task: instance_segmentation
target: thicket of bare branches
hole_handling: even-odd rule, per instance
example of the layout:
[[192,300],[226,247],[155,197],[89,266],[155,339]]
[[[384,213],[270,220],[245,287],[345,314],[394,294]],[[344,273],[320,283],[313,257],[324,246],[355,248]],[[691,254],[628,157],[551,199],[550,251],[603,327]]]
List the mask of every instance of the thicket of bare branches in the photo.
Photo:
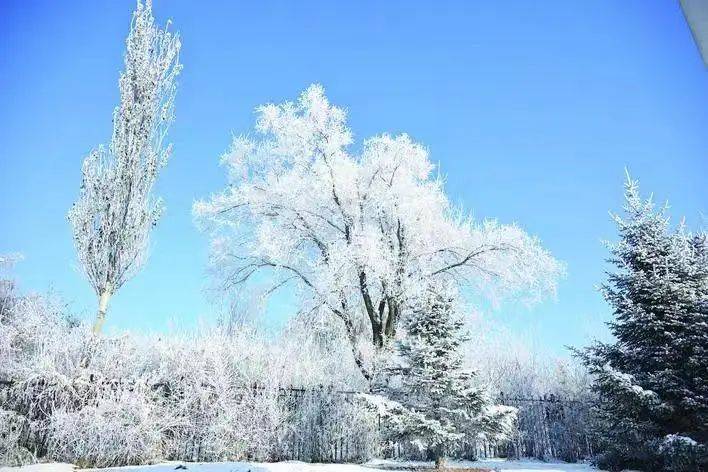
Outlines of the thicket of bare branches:
[[[365,459],[381,453],[391,453],[380,440],[376,419],[352,400],[352,395],[337,392],[364,391],[367,387],[350,355],[345,332],[329,332],[327,324],[316,325],[296,319],[279,337],[269,337],[246,325],[204,329],[161,336],[125,335],[97,338],[91,335],[89,327],[73,319],[58,298],[19,294],[7,280],[0,301],[0,462],[10,464],[31,462],[40,458],[97,466],[145,463],[161,459],[213,461],[246,459],[259,460],[295,459],[317,461]],[[541,362],[526,364],[521,354],[514,367],[494,357],[467,360],[484,382],[501,372],[508,383],[514,383],[515,367],[546,380],[540,386],[563,390],[564,376],[555,377],[538,368]],[[494,350],[509,351],[509,345],[499,344]]]
[[[359,375],[353,362],[342,362],[350,351],[339,349],[293,324],[279,338],[270,338],[245,325],[228,331],[217,327],[188,332],[175,332],[165,336],[141,336],[132,334],[95,338],[86,325],[73,319],[58,299],[34,295],[19,295],[7,281],[0,302],[0,464],[26,463],[41,458],[92,466],[106,466],[145,463],[160,459],[201,460],[207,461],[253,459],[270,460],[291,456],[303,433],[298,428],[319,418],[322,404],[331,390],[358,388]],[[337,431],[361,429],[369,419],[353,410],[329,417],[322,438]],[[292,388],[320,390],[317,396],[293,403],[289,395]],[[363,441],[375,448],[375,441],[362,436]]]

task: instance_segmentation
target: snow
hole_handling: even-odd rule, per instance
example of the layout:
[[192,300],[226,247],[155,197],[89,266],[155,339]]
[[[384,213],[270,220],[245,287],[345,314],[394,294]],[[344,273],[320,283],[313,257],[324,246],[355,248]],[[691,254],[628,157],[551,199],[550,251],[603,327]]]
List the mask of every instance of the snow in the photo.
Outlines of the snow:
[[525,472],[529,471],[558,472],[583,472],[596,471],[599,470],[587,464],[576,464],[557,462],[547,462],[528,460],[514,461],[510,461],[495,459],[492,460],[478,461],[466,463],[471,467],[489,468],[496,471],[506,471]]
[[668,434],[664,439],[663,444],[659,447],[663,448],[672,446],[677,445],[687,447],[695,447],[698,443],[690,437],[673,434]]
[[74,472],[75,466],[71,464],[61,463],[40,463],[18,467],[0,467],[0,472]]
[[[122,467],[101,469],[83,469],[87,471],[120,472],[174,472],[178,466],[183,464],[186,468],[185,472],[376,472],[382,470],[407,470],[432,467],[430,463],[420,462],[404,462],[381,460],[376,460],[363,465],[355,464],[316,464],[293,461],[270,463],[229,462],[213,463],[193,463],[169,462],[155,465]],[[586,464],[573,464],[558,462],[543,462],[532,460],[509,461],[501,459],[493,459],[481,461],[449,461],[449,468],[487,468],[497,472],[513,471],[518,472],[592,472],[598,469]],[[0,472],[72,472],[74,466],[69,464],[52,463],[48,464],[38,464],[21,467],[0,467]]]
[[[476,461],[448,461],[448,468],[486,468],[500,472],[510,471],[521,472],[533,471],[538,472],[586,472],[599,471],[595,467],[581,463],[545,462],[534,460],[516,460],[494,459]],[[371,467],[385,468],[390,470],[396,467],[404,467],[407,469],[422,467],[431,467],[431,463],[410,461],[403,462],[383,460],[375,460],[364,467],[370,471]]]

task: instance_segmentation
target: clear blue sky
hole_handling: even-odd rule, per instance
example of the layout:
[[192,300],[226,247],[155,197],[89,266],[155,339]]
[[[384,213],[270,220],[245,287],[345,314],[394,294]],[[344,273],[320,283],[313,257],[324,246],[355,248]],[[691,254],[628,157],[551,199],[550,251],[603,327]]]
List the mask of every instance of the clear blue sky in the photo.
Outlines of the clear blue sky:
[[[190,326],[199,318],[214,320],[214,310],[205,297],[207,241],[192,225],[191,202],[223,187],[226,178],[217,163],[232,134],[252,130],[255,105],[293,98],[311,82],[323,83],[332,101],[349,109],[351,126],[359,139],[383,131],[406,132],[427,145],[447,176],[449,196],[479,216],[517,222],[537,236],[569,269],[556,300],[527,310],[504,305],[493,315],[519,333],[531,334],[540,344],[560,353],[563,345],[583,343],[589,334],[600,334],[609,311],[594,287],[603,280],[605,250],[600,241],[616,237],[607,210],[620,208],[625,165],[642,182],[643,190],[670,201],[673,214],[697,224],[708,201],[708,76],[677,3],[671,0],[444,2],[300,2],[155,0],[155,13],[161,23],[170,18],[183,37],[183,69],[177,101],[177,120],[170,133],[175,152],[157,187],[168,208],[153,237],[151,258],[143,271],[114,297],[107,328],[164,330],[171,319]],[[97,302],[77,268],[66,213],[78,192],[81,160],[92,147],[109,139],[123,49],[134,1],[9,1],[0,4],[0,253],[19,251],[27,258],[15,269],[23,288],[41,291],[53,288],[82,316],[92,317]],[[285,299],[271,309],[264,322],[277,325],[288,310]]]

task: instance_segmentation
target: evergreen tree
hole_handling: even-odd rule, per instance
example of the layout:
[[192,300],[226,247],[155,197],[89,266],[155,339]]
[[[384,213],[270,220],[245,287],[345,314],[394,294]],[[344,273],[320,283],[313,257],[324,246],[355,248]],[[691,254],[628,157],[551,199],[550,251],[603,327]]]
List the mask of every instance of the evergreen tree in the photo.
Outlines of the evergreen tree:
[[492,405],[484,389],[476,387],[473,382],[474,373],[464,369],[460,347],[467,339],[463,332],[463,322],[455,313],[454,298],[448,290],[440,293],[429,291],[421,307],[412,311],[405,324],[405,335],[395,346],[396,359],[386,370],[387,384],[377,386],[385,398],[369,395],[368,400],[376,404],[384,420],[385,431],[390,439],[409,441],[426,451],[430,459],[434,459],[437,467],[441,467],[454,446],[461,441],[467,439],[470,432],[481,439],[500,440],[507,436],[515,418],[516,409]]
[[665,206],[656,210],[651,200],[641,199],[637,182],[627,178],[625,216],[613,216],[619,230],[620,242],[609,245],[611,255],[609,262],[616,267],[600,290],[613,309],[614,319],[608,326],[616,339],[615,343],[597,343],[577,353],[595,377],[593,388],[598,393],[597,426],[602,452],[599,465],[617,470],[627,467],[649,470],[698,470],[706,465],[705,446],[708,436],[708,254],[705,234],[691,235],[683,225],[671,232]]

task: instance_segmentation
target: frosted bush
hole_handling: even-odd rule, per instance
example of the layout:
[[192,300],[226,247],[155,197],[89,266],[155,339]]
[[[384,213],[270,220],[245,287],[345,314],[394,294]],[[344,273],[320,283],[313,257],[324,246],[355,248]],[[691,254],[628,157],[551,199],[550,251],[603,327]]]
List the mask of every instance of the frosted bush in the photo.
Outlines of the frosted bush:
[[13,342],[17,334],[15,327],[2,323],[2,318],[0,318],[0,325],[3,329],[0,329],[0,379],[9,379],[16,367],[15,363]]
[[277,426],[282,420],[277,401],[278,373],[266,341],[255,331],[245,328],[228,334],[220,330],[206,328],[196,333],[177,335],[153,343],[157,358],[153,367],[152,382],[163,390],[169,410],[175,415],[175,426],[166,440],[168,457],[174,459],[197,460],[238,460],[246,458],[267,459],[277,441]]
[[663,438],[656,449],[658,453],[657,468],[671,472],[689,472],[701,470],[705,470],[708,465],[708,452],[705,447],[689,437],[676,434],[669,434]]
[[345,456],[350,461],[366,461],[378,453],[379,435],[375,416],[371,414],[356,401],[354,396],[338,394],[329,389],[315,389],[315,390],[291,392],[288,401],[291,414],[288,420],[288,433],[281,452],[284,456],[311,462],[333,462],[339,457]]
[[62,408],[53,411],[49,419],[48,444],[48,454],[53,460],[74,463],[80,466],[105,467],[130,464],[144,464],[162,457],[161,445],[165,411],[157,410],[155,400],[149,398],[151,394],[138,387],[135,392],[121,391],[107,398],[101,398],[94,404],[85,406],[75,411]]
[[12,411],[4,410],[0,408],[0,464],[6,464],[11,466],[22,465],[32,462],[34,458],[33,454],[22,445],[21,441],[27,425],[26,419]]
[[[288,442],[291,422],[297,420],[287,399],[287,389],[294,385],[307,388],[328,383],[339,388],[353,387],[352,379],[360,379],[355,364],[341,363],[341,355],[349,353],[333,332],[321,331],[313,336],[311,328],[294,322],[279,338],[268,338],[248,326],[233,327],[228,331],[217,328],[203,328],[189,333],[175,332],[167,336],[138,336],[130,334],[98,338],[91,336],[88,327],[67,317],[62,303],[51,296],[15,297],[0,319],[0,332],[3,336],[1,374],[10,384],[1,391],[0,405],[25,421],[25,440],[32,451],[50,460],[78,461],[82,464],[96,466],[142,463],[158,459],[203,460],[271,460],[292,449]],[[351,412],[344,411],[339,416],[333,415],[329,423],[339,433],[325,433],[322,438],[334,437],[350,428]],[[5,453],[4,463],[10,462]]]
[[215,385],[189,384],[181,382],[171,394],[168,402],[170,410],[175,414],[175,426],[167,440],[167,456],[172,459],[203,461],[218,461],[250,459],[255,460],[269,460],[277,441],[278,427],[282,420],[282,415],[277,402],[277,392],[258,389],[243,388],[233,384],[219,382]]

